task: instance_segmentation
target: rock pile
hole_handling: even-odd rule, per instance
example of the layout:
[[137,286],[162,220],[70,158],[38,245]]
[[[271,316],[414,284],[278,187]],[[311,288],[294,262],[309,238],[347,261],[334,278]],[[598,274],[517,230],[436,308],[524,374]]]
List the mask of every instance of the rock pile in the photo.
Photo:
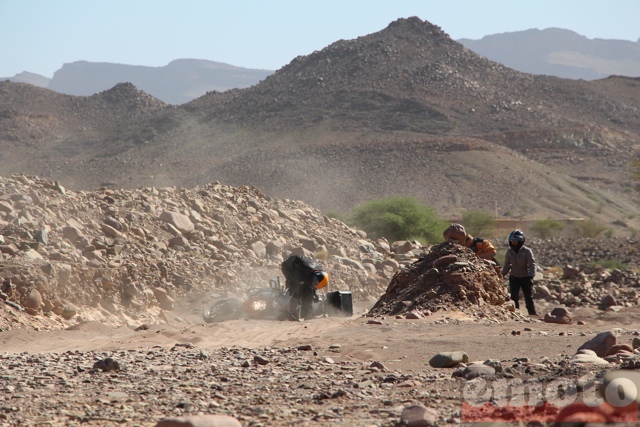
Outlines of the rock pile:
[[533,239],[528,244],[534,251],[537,261],[542,265],[550,267],[554,266],[563,267],[568,264],[572,265],[580,269],[587,270],[591,267],[595,266],[598,262],[611,261],[626,265],[630,268],[639,267],[640,243],[638,238],[581,238]]
[[[395,315],[408,315],[412,317],[422,317],[441,309],[462,309],[465,313],[483,317],[488,314],[505,316],[514,310],[513,305],[504,303],[509,299],[501,277],[490,262],[479,258],[469,249],[457,244],[443,243],[431,247],[421,258],[408,267],[397,272],[392,279],[386,291],[369,312],[370,316]],[[495,306],[498,310],[489,309]]]
[[603,268],[588,268],[584,270],[566,264],[563,269],[554,268],[546,269],[541,280],[537,280],[534,289],[534,298],[543,299],[552,305],[560,304],[569,308],[582,307],[591,307],[603,310],[618,311],[624,307],[640,305],[640,279],[637,272],[629,270],[624,271],[615,269],[610,271]]
[[[150,187],[133,190],[70,191],[57,182],[52,182],[33,176],[16,175],[0,180],[0,311],[25,312],[37,317],[31,325],[39,328],[60,327],[83,320],[95,320],[115,325],[137,325],[166,320],[166,311],[173,309],[181,298],[189,294],[240,294],[248,287],[267,286],[269,279],[280,275],[280,262],[290,253],[317,257],[331,275],[329,290],[352,290],[355,300],[373,299],[380,295],[400,263],[412,258],[404,254],[394,254],[387,241],[370,242],[363,231],[355,230],[301,202],[272,199],[254,188],[228,186],[214,183],[192,189]],[[0,328],[8,329],[23,321],[0,316]],[[203,299],[199,296],[195,310],[200,312]]]

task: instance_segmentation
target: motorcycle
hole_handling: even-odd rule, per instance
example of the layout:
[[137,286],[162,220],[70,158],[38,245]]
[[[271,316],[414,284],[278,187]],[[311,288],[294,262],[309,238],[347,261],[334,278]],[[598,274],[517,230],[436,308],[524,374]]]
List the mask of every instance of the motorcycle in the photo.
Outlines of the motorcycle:
[[[279,278],[269,280],[269,287],[248,289],[247,298],[243,301],[236,298],[227,298],[216,301],[206,307],[203,313],[203,318],[206,323],[212,323],[243,318],[259,319],[292,320],[300,320],[301,306],[288,292],[281,284]],[[312,303],[312,313],[314,317],[325,316],[326,295],[316,294]]]

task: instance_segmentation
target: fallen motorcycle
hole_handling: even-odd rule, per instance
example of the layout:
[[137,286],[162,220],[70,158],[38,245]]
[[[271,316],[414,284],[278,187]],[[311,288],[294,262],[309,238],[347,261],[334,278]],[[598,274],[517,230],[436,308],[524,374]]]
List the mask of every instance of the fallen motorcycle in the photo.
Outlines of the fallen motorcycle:
[[[249,289],[247,298],[243,301],[236,298],[226,298],[215,301],[206,307],[203,313],[204,322],[212,323],[243,318],[260,319],[291,320],[300,319],[301,306],[292,297],[281,284],[279,278],[269,280],[269,287]],[[312,303],[312,317],[335,316],[349,316],[353,315],[351,299],[351,293],[347,291],[337,291],[324,294],[317,294]]]

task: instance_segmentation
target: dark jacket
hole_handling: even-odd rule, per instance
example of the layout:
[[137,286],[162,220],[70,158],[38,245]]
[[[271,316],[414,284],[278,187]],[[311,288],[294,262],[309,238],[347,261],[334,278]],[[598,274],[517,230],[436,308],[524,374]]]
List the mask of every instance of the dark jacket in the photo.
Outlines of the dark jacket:
[[286,288],[296,292],[301,286],[312,287],[313,273],[318,270],[323,270],[317,262],[317,261],[307,257],[301,257],[296,255],[292,255],[282,263],[281,270],[286,280]]

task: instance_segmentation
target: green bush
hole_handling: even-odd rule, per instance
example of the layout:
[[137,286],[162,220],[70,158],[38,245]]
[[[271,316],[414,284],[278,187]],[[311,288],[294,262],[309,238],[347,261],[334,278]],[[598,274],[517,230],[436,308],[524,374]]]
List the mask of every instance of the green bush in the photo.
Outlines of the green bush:
[[492,215],[484,212],[478,211],[468,210],[463,212],[461,221],[468,233],[475,237],[492,237],[496,226],[496,221]]
[[565,224],[559,221],[552,219],[541,219],[543,220],[538,220],[531,224],[529,228],[533,234],[537,237],[545,239],[557,236],[557,235],[565,226]]
[[587,263],[587,267],[591,268],[595,268],[599,267],[604,268],[608,270],[618,269],[619,270],[628,270],[628,265],[617,259],[602,259],[600,260],[594,261]]
[[394,197],[386,199],[373,200],[358,206],[353,210],[351,217],[353,225],[365,231],[373,238],[384,237],[390,241],[405,240],[418,240],[422,243],[434,243],[443,240],[442,233],[448,224],[438,216],[437,212],[429,206],[421,204],[409,197]]
[[583,221],[577,221],[573,223],[573,233],[575,237],[594,238],[601,234],[608,228],[592,220],[585,220]]

